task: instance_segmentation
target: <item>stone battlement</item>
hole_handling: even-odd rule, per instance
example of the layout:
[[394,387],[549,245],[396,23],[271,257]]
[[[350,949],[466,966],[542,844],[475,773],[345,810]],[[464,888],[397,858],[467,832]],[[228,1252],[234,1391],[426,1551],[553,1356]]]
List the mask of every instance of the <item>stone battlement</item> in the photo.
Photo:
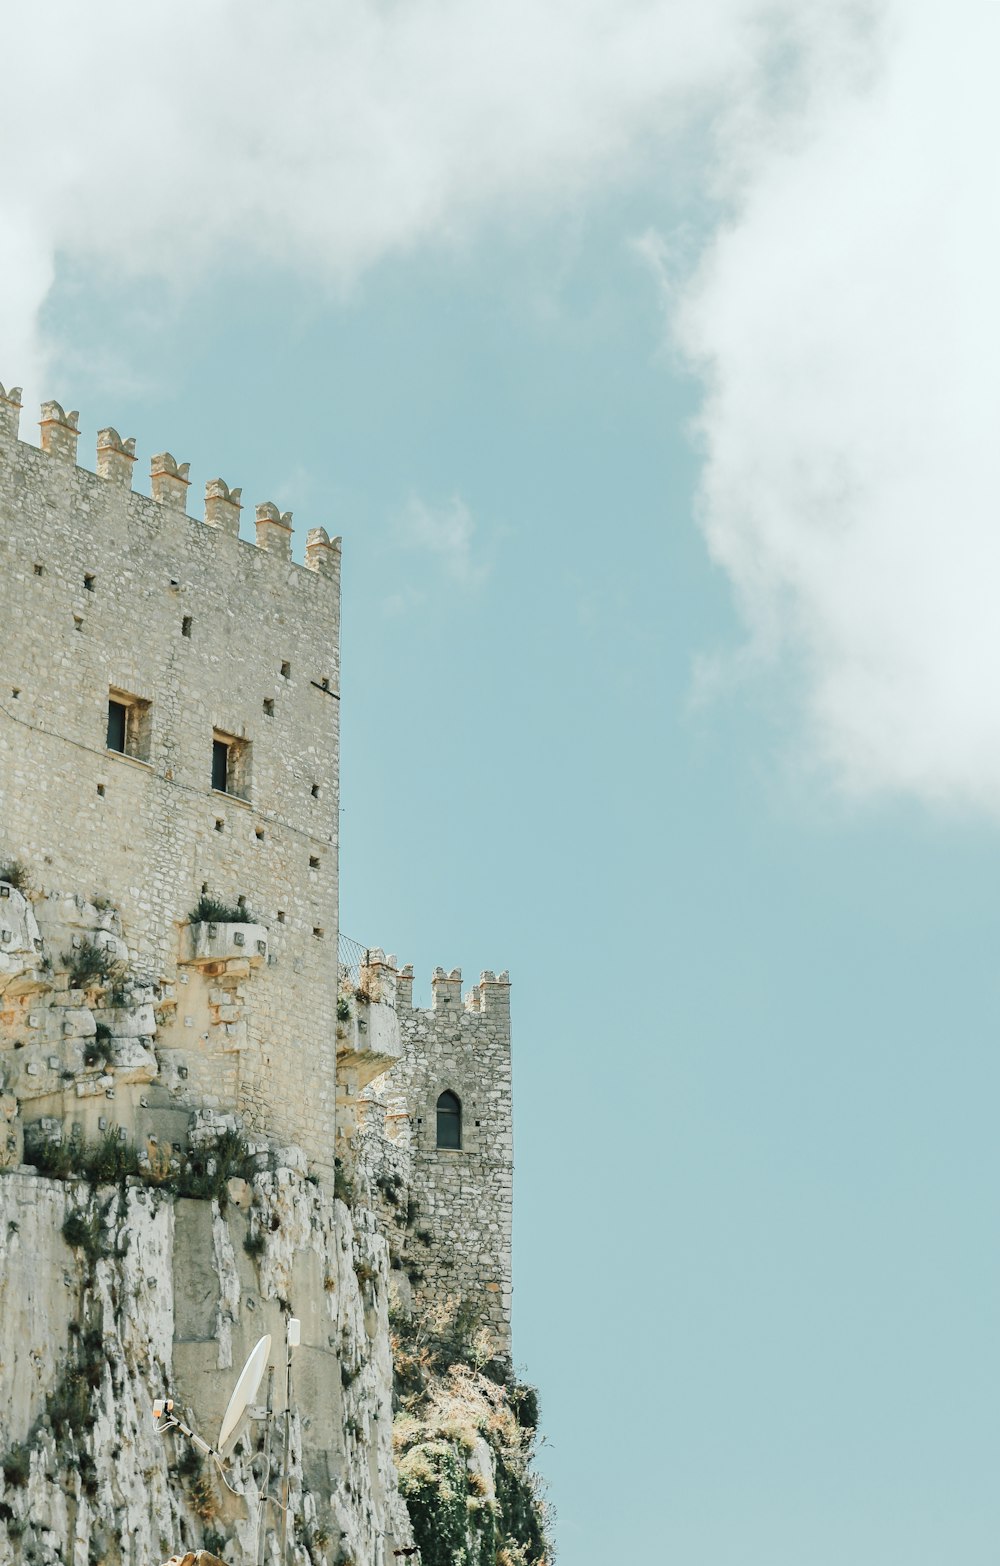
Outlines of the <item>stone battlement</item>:
[[[78,464],[79,412],[67,412],[58,401],[48,400],[41,404],[39,449],[46,455],[131,494],[136,453],[135,437],[124,438],[110,425],[98,431],[96,447],[96,463],[94,473]],[[159,452],[150,461],[150,502],[186,517],[189,463],[178,463],[170,452]],[[217,477],[206,482],[203,525],[239,539],[242,490]],[[292,512],[283,512],[270,500],[256,505],[256,542],[254,547],[282,561],[292,562]],[[303,567],[324,578],[338,579],[341,540],[320,527],[308,531]],[[0,436],[19,440],[21,388],[6,390],[0,382]]]

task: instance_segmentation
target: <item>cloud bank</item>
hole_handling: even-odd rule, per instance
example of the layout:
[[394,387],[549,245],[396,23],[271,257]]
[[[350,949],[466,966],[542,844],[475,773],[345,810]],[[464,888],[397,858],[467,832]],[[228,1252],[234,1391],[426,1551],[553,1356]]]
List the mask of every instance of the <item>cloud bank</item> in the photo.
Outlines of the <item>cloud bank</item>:
[[[113,276],[163,277],[180,286],[242,258],[285,266],[323,286],[343,286],[385,256],[460,239],[483,225],[595,200],[622,179],[666,180],[684,157],[688,181],[707,190],[715,224],[695,265],[671,266],[672,237],[645,243],[660,272],[671,338],[705,386],[697,434],[704,458],[699,515],[712,556],[731,577],[753,661],[773,659],[796,674],[808,753],[852,793],[893,792],[994,810],[1000,800],[1000,657],[997,399],[997,219],[991,163],[998,113],[988,72],[1000,44],[1000,9],[985,0],[783,0],[297,0],[281,8],[262,0],[109,0],[98,16],[63,0],[7,8],[4,25],[6,156],[0,166],[0,375],[40,383],[46,360],[43,307],[63,256]],[[410,513],[412,541],[476,568],[462,513]]]
[[755,653],[793,667],[801,690],[809,752],[851,794],[888,793],[1000,812],[1000,351],[1000,232],[994,166],[999,115],[990,69],[1000,47],[1000,8],[981,2],[945,9],[929,0],[908,0],[885,11],[869,67],[845,54],[842,75],[827,72],[783,127],[765,119],[753,125],[731,165],[733,217],[720,228],[696,274],[672,299],[677,339],[704,379],[702,520],[709,548],[735,585]]
[[759,0],[714,0],[705,6],[656,0],[294,0],[280,7],[269,0],[108,0],[97,17],[67,0],[11,5],[5,11],[3,48],[7,153],[0,166],[0,341],[6,362],[28,359],[17,374],[34,374],[45,353],[38,331],[39,310],[62,254],[117,275],[142,274],[180,281],[242,257],[288,263],[321,282],[344,283],[383,257],[426,241],[459,236],[483,218],[577,200],[634,163],[644,139],[661,137],[709,92],[721,92],[756,68]]

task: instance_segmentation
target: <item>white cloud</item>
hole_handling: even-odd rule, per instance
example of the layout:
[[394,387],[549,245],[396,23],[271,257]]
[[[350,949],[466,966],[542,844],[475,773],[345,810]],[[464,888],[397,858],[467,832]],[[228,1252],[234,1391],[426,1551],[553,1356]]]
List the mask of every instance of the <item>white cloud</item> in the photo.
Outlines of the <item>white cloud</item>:
[[[704,378],[702,522],[711,552],[731,577],[750,631],[750,659],[780,657],[800,675],[811,752],[848,788],[990,804],[1000,799],[1000,618],[994,608],[999,566],[997,224],[992,162],[998,114],[990,69],[1000,43],[1000,8],[982,0],[682,0],[294,0],[281,8],[262,0],[107,0],[99,18],[68,0],[7,7],[4,18],[6,156],[0,165],[0,378],[34,384],[44,371],[43,307],[62,255],[113,276],[149,275],[180,286],[239,261],[284,264],[320,287],[342,287],[387,254],[459,240],[484,223],[576,204],[626,178],[683,179],[708,191],[719,225],[693,275],[685,244],[644,242],[660,280],[674,340]],[[409,535],[470,583],[478,570],[467,511],[415,506]]]
[[442,505],[432,506],[414,494],[409,499],[398,520],[398,535],[404,546],[425,554],[440,564],[446,575],[463,588],[476,588],[485,580],[490,570],[488,562],[478,556],[475,546],[475,521],[466,503],[457,495]]
[[95,265],[107,276],[148,275],[179,285],[209,270],[267,259],[299,269],[321,285],[342,286],[378,259],[425,241],[449,242],[483,219],[573,203],[629,167],[711,92],[730,92],[757,67],[761,0],[724,0],[680,5],[661,0],[296,0],[279,7],[267,0],[106,0],[98,21],[74,0],[50,0],[45,6],[9,5],[4,11],[4,118],[8,133],[0,173],[0,374],[36,379],[45,360],[38,316],[60,255]]
[[905,792],[925,800],[1000,808],[1000,446],[996,429],[1000,404],[1000,235],[993,165],[1000,118],[991,74],[1000,41],[1000,8],[975,1],[945,10],[932,0],[902,0],[892,8],[866,80],[849,58],[806,91],[792,118],[743,121],[738,153],[719,167],[732,178],[733,218],[720,229],[693,281],[673,298],[677,339],[704,376],[702,521],[710,550],[734,582],[756,656],[780,658],[800,675],[810,752],[849,792]]

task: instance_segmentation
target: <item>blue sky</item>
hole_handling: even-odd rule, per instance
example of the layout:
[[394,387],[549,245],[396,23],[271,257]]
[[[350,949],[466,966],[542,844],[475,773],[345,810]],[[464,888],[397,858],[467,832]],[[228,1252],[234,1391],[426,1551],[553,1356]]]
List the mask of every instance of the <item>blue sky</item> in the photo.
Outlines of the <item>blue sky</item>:
[[[139,437],[137,479],[164,446],[192,465],[193,497],[215,473],[261,499],[344,536],[342,914],[345,933],[414,961],[426,1001],[433,965],[512,969],[516,1035],[516,1353],[543,1396],[546,1471],[566,1566],[623,1560],[702,1566],[883,1566],[996,1560],[998,1258],[996,801],[1000,784],[993,448],[996,223],[973,198],[990,139],[969,108],[997,21],[970,2],[965,29],[941,30],[929,6],[554,5],[512,15],[502,37],[477,4],[463,13],[421,2],[409,14],[362,6],[299,10],[305,40],[270,39],[262,8],[213,7],[204,57],[164,80],[196,123],[187,130],[160,78],[127,102],[48,104],[66,131],[44,201],[8,171],[0,188],[9,234],[0,378],[81,409],[81,455],[104,423]],[[237,56],[239,108],[199,121],[198,84],[225,46]],[[325,67],[347,102],[394,109],[348,126],[329,114]],[[25,77],[54,95],[40,40],[24,23]],[[112,198],[92,167],[113,144],[128,175]],[[274,145],[260,129],[254,70],[273,85]]]

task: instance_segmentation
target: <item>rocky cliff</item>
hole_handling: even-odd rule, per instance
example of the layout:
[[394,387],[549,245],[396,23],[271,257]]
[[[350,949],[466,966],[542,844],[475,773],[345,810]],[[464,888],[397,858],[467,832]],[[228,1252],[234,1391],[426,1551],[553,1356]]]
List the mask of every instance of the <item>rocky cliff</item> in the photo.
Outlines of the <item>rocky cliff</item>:
[[[170,988],[132,962],[114,909],[78,898],[32,896],[9,874],[0,911],[0,1566],[147,1566],[201,1546],[230,1563],[281,1559],[277,1469],[288,1442],[287,1558],[300,1566],[386,1566],[401,1557],[433,1566],[536,1566],[551,1558],[530,1463],[537,1408],[475,1300],[422,1287],[421,1257],[431,1240],[413,1194],[409,1149],[384,1134],[385,1113],[364,1112],[345,1143],[333,1191],[312,1175],[302,1152],[255,1134],[198,1084],[241,1025],[242,990],[266,944],[266,932],[223,924],[182,932],[190,973],[182,1015]],[[180,1434],[157,1429],[152,1402],[163,1397],[211,1444],[242,1362],[263,1334],[271,1334],[276,1378],[269,1450],[264,1420],[245,1419],[224,1471]],[[287,1322],[301,1322],[286,1434],[282,1375]],[[390,1055],[368,1047],[369,1078]],[[258,1531],[259,1501],[266,1488],[265,1527]],[[358,1040],[345,1058],[358,1074]]]

